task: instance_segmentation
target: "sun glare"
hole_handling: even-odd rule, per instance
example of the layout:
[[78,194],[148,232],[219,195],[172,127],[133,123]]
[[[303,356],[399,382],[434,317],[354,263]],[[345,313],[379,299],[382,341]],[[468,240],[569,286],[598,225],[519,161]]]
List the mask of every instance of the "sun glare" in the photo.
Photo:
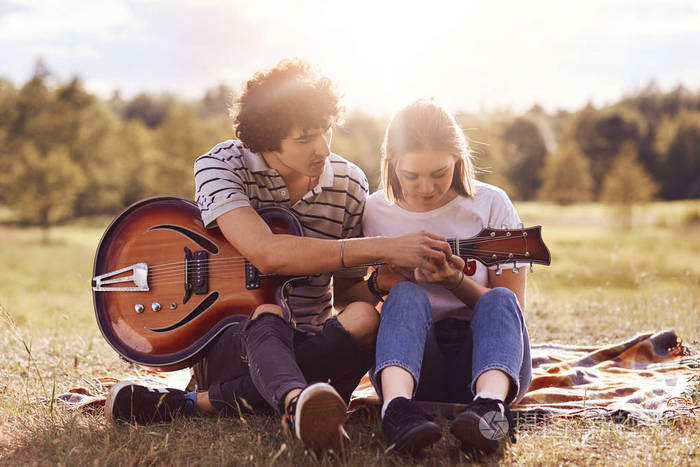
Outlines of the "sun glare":
[[[319,49],[312,58],[329,74],[336,77],[346,91],[349,105],[360,105],[366,110],[375,113],[397,108],[418,97],[433,96],[440,98],[441,78],[435,69],[442,69],[458,58],[460,46],[453,31],[458,25],[455,17],[464,16],[465,10],[461,3],[449,4],[440,1],[420,7],[398,2],[374,2],[364,1],[349,8],[338,2],[328,2],[320,14],[324,21],[332,22],[335,32],[332,47],[327,51]],[[342,54],[342,60],[338,60],[337,54]]]

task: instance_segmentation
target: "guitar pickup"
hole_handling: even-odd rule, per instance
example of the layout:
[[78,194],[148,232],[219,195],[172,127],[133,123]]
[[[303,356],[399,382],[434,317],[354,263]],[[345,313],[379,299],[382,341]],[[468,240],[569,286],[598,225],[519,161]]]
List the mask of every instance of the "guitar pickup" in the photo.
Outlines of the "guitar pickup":
[[209,253],[204,250],[194,252],[193,257],[193,272],[192,276],[193,294],[205,294],[209,292],[208,275]]
[[260,288],[260,274],[257,268],[251,263],[246,259],[244,268],[245,272],[245,286],[247,290],[254,290]]
[[[96,276],[92,278],[93,284],[93,291],[105,292],[108,291],[122,292],[135,291],[149,291],[147,276],[148,276],[148,267],[146,263],[142,262],[127,267]],[[134,285],[128,286],[111,285],[114,284],[128,284],[130,283]],[[127,276],[115,277],[130,272],[133,274]]]
[[184,274],[185,280],[184,285],[185,295],[182,302],[184,305],[191,298],[192,294],[205,294],[209,292],[208,270],[209,254],[206,250],[202,250],[192,253],[189,248],[184,247],[185,254],[184,269]]

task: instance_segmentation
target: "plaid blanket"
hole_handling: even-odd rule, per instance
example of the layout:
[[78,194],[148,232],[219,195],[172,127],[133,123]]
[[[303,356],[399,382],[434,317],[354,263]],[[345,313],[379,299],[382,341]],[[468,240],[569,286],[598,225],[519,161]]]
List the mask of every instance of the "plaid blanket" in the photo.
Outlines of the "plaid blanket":
[[[514,416],[521,421],[538,420],[553,417],[595,417],[648,422],[682,416],[697,416],[700,412],[700,406],[693,404],[693,396],[697,401],[700,388],[700,359],[692,354],[673,330],[654,333],[643,333],[621,343],[599,347],[550,344],[532,345],[533,377],[528,393],[520,403],[511,407]],[[69,406],[93,411],[103,406],[106,392],[117,380],[113,378],[99,378],[91,381],[83,380],[90,386],[71,389],[68,393],[59,395],[57,399]],[[189,371],[182,370],[169,374],[140,371],[131,380],[154,386],[185,387],[189,379]],[[362,409],[375,414],[379,400],[366,375],[352,396],[350,411]],[[424,409],[433,414],[449,417],[461,412],[466,406],[460,404],[421,402]]]
[[[550,344],[531,345],[533,376],[528,392],[520,403],[511,407],[514,417],[522,421],[535,421],[552,417],[595,417],[646,422],[681,416],[697,416],[700,412],[700,406],[693,404],[693,397],[700,389],[700,358],[694,357],[674,330],[655,333],[643,333],[621,343],[599,347]],[[366,376],[355,392],[351,409],[372,409],[380,402]],[[466,406],[459,404],[420,402],[424,409],[430,413],[450,417],[462,411]]]

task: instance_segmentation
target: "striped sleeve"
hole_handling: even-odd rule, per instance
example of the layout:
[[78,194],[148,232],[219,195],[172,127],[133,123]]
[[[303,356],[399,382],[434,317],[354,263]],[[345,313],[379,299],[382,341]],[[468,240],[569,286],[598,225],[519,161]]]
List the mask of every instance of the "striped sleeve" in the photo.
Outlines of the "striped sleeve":
[[347,187],[349,195],[346,204],[346,208],[344,217],[343,238],[354,238],[362,236],[362,219],[369,191],[368,184],[365,174],[358,167],[353,164],[348,164],[348,185]]
[[196,188],[195,199],[201,213],[202,220],[207,228],[215,227],[217,217],[227,212],[240,207],[252,206],[245,189],[245,184],[242,176],[247,172],[243,166],[240,152],[233,141],[227,141],[217,145],[207,153],[196,159],[194,166],[194,175]]

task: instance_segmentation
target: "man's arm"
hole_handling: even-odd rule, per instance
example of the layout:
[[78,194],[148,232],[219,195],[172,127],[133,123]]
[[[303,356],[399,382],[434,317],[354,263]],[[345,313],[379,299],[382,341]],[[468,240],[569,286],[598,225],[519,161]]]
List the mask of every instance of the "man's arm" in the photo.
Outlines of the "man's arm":
[[340,256],[341,242],[345,242],[343,257],[345,265],[349,267],[378,262],[387,262],[407,267],[435,268],[434,264],[452,252],[443,237],[424,232],[417,232],[394,237],[377,237],[340,240],[327,240],[283,234],[274,234],[262,218],[250,207],[241,207],[225,213],[217,218],[219,228],[230,243],[264,274],[294,275],[313,274],[341,269]]
[[360,301],[366,302],[375,305],[379,302],[378,298],[371,294],[363,277],[340,277],[334,276],[333,283],[334,307],[338,310],[342,310],[348,305],[353,302]]

